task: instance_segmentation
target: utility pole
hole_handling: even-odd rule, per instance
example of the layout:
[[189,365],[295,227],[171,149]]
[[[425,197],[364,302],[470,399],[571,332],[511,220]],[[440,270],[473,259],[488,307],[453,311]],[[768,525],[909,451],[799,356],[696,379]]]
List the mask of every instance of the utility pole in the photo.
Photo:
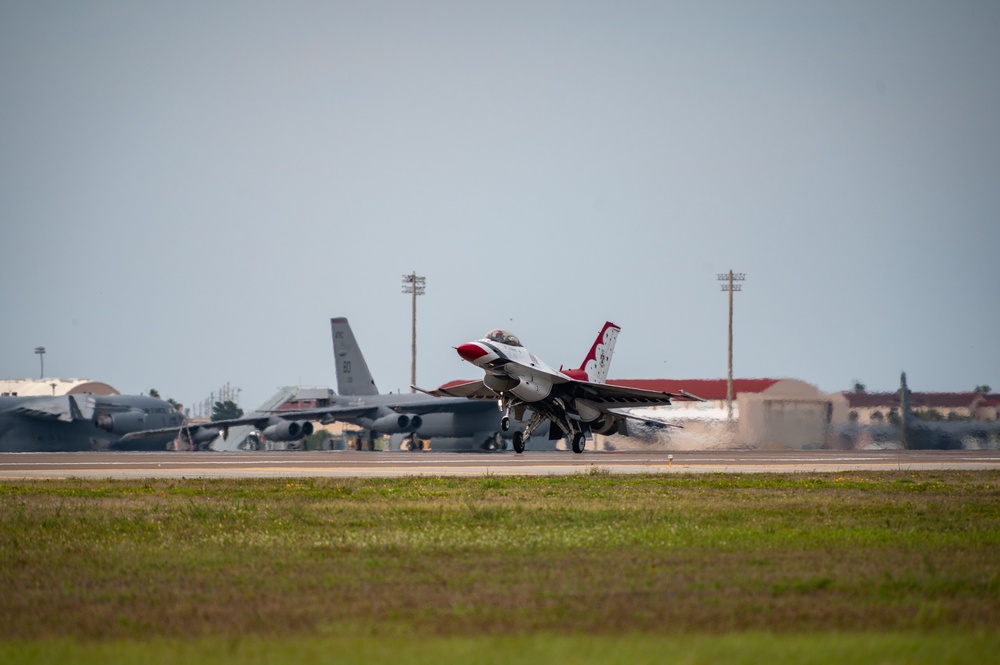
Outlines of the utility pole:
[[415,392],[416,378],[416,308],[417,296],[425,294],[426,286],[426,280],[424,276],[417,276],[415,271],[408,275],[403,275],[402,280],[402,292],[405,294],[412,294],[412,325],[411,348],[411,392]]
[[40,359],[40,379],[44,378],[44,355],[46,352],[45,346],[40,346],[35,348],[34,353],[39,355]]
[[733,415],[732,402],[733,396],[733,293],[741,290],[742,285],[733,283],[737,281],[742,281],[746,279],[744,273],[734,273],[731,269],[728,273],[718,274],[716,279],[727,282],[721,285],[721,290],[729,293],[728,302],[728,362],[727,385],[727,404],[728,420],[731,426]]

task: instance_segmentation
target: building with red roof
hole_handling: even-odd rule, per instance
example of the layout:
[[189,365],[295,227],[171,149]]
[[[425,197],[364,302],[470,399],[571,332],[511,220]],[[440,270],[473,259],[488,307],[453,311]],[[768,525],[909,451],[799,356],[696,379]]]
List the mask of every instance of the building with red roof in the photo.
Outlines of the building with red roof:
[[[911,392],[909,394],[909,405],[911,412],[921,419],[932,420],[953,420],[997,421],[1000,417],[1000,395],[971,392]],[[900,391],[890,392],[845,391],[834,395],[834,422],[842,423],[875,424],[886,422],[898,423],[901,417],[902,403]]]

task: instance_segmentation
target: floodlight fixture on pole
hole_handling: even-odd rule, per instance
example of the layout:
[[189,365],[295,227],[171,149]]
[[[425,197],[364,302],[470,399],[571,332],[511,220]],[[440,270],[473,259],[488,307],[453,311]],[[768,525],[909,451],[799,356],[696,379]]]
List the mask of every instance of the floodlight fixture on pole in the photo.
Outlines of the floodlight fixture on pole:
[[40,359],[40,379],[44,378],[44,355],[46,352],[45,346],[40,346],[35,348],[34,353],[39,355]]
[[721,273],[717,275],[717,280],[727,282],[721,285],[721,290],[729,293],[728,302],[728,343],[727,398],[727,415],[729,423],[732,424],[733,411],[732,406],[733,392],[733,293],[742,290],[742,284],[734,284],[735,281],[745,281],[745,273],[735,273],[731,270],[727,273]]
[[402,292],[405,294],[412,294],[412,325],[411,348],[411,392],[416,392],[414,387],[416,384],[416,300],[418,295],[424,295],[426,290],[426,278],[423,276],[418,276],[415,272],[402,276]]

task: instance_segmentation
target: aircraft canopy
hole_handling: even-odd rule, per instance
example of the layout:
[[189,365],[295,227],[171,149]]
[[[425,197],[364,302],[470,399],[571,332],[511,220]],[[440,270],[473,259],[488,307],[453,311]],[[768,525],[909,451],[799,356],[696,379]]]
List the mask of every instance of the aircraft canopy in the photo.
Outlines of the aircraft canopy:
[[496,329],[486,334],[485,339],[496,342],[505,344],[511,346],[522,346],[516,335],[508,331],[500,329]]

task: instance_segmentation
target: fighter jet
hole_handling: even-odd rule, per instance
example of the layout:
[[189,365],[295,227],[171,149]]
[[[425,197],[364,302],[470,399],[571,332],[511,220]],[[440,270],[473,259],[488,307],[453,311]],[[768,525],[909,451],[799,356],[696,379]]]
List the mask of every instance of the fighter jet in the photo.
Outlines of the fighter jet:
[[540,424],[549,421],[549,439],[556,439],[568,434],[574,453],[583,453],[587,439],[594,433],[627,435],[626,418],[663,425],[667,423],[633,415],[617,409],[670,404],[672,400],[702,400],[685,392],[669,393],[606,385],[606,380],[613,351],[620,327],[607,321],[580,367],[576,369],[553,369],[525,348],[514,334],[505,330],[493,330],[480,340],[460,344],[456,349],[461,358],[484,370],[484,380],[443,386],[436,394],[458,395],[475,399],[498,400],[503,414],[501,425],[504,432],[510,428],[510,415],[522,423],[530,409],[525,431],[513,433],[513,450],[522,454],[526,442]]
[[[0,452],[50,451],[129,450],[163,450],[176,434],[176,427],[184,422],[184,417],[167,402],[156,398],[137,395],[116,395],[69,394],[58,396],[12,396],[0,397]],[[129,434],[159,429],[157,433],[141,439],[130,439]]]

